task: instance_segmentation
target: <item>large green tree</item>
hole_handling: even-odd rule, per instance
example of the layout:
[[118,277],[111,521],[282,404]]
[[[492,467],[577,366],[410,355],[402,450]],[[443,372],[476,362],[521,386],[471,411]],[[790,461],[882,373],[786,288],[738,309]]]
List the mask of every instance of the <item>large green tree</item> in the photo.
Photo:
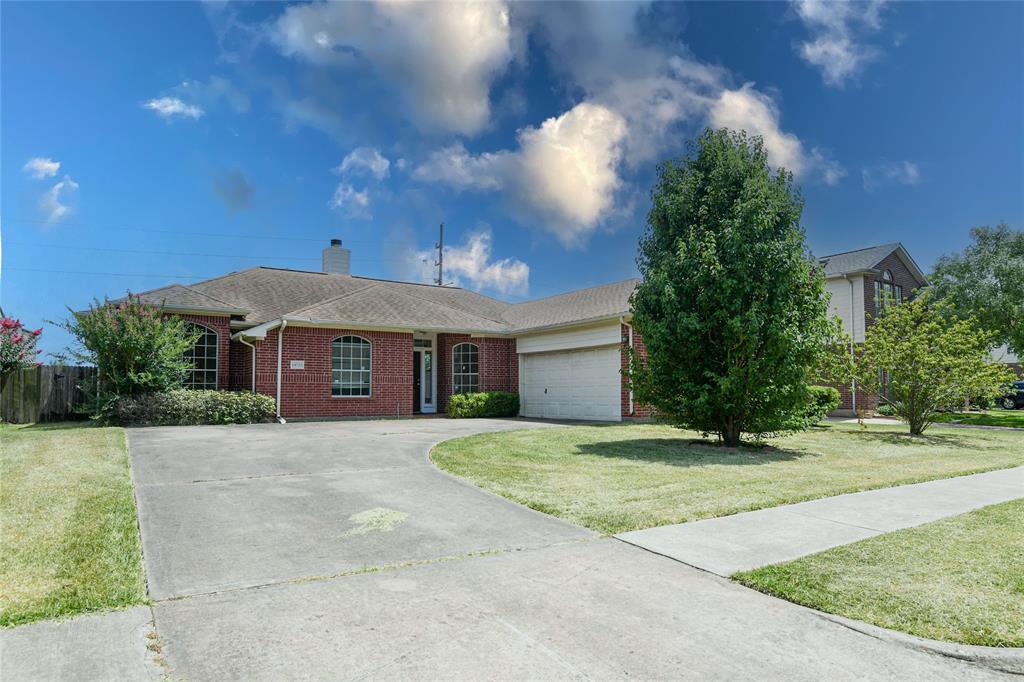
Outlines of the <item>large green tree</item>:
[[978,328],[973,318],[960,319],[950,313],[945,302],[930,302],[926,296],[900,305],[887,306],[882,315],[868,328],[862,352],[857,362],[858,383],[868,390],[880,394],[883,400],[894,406],[897,414],[908,423],[912,434],[921,435],[939,411],[961,408],[966,400],[974,398],[997,398],[1001,393],[1001,385],[1013,379],[1013,374],[1005,365],[989,360],[988,353],[993,344],[994,334]]
[[724,130],[706,130],[683,159],[662,164],[652,196],[653,203],[637,261],[644,279],[632,297],[633,323],[642,336],[647,352],[646,362],[634,357],[629,372],[638,399],[653,406],[661,417],[677,425],[718,435],[726,445],[737,446],[743,433],[759,435],[803,428],[812,398],[807,382],[835,340],[837,321],[829,318],[824,280],[807,251],[800,221],[803,202],[786,169],[771,171],[762,139]]
[[988,226],[976,227],[971,230],[972,243],[961,253],[942,256],[936,263],[927,293],[934,300],[944,300],[950,303],[949,310],[961,318],[974,317],[982,327],[994,332],[997,343],[1006,343],[1019,355],[1024,354],[1024,231],[1011,229],[1007,224],[1002,223],[994,228]]

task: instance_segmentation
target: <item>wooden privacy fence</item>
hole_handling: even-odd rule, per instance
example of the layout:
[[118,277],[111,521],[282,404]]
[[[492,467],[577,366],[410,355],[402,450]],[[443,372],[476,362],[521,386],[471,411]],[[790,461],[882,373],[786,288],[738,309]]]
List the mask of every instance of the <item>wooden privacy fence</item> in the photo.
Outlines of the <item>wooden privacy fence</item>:
[[96,373],[96,367],[78,366],[44,365],[14,372],[3,378],[3,384],[0,390],[0,419],[5,422],[20,423],[61,420],[76,417],[75,409],[86,403],[87,397],[82,389]]

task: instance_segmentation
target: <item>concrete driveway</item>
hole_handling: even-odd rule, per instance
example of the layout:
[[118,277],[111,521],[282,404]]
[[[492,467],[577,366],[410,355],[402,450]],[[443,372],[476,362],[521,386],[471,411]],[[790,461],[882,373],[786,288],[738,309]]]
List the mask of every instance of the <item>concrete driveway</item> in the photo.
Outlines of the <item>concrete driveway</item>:
[[544,428],[548,425],[512,420],[419,420],[275,424],[244,426],[132,429],[128,433],[150,595],[158,600],[358,571],[386,566],[502,550],[523,549],[591,538],[594,534],[484,492],[432,467],[426,455],[435,442],[460,435],[511,428]]
[[5,679],[180,679],[185,680],[544,679],[974,680],[1003,678],[991,670],[857,632],[820,614],[743,588],[722,578],[518,506],[446,475],[430,465],[425,454],[433,442],[478,431],[551,426],[521,421],[416,420],[131,430],[129,438],[152,607],[17,628],[0,636]]

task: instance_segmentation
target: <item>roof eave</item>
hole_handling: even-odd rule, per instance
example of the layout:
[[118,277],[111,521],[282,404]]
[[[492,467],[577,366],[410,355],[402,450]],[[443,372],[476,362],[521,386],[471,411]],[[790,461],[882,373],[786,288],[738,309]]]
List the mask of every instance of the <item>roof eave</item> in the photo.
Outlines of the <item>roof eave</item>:
[[256,326],[241,330],[232,335],[232,339],[242,337],[261,340],[266,339],[266,333],[286,322],[290,325],[296,324],[304,326],[360,330],[413,332],[443,333],[454,334],[467,334],[481,336],[509,336],[513,333],[508,330],[502,330],[471,328],[437,327],[415,325],[395,325],[379,324],[346,320],[338,320],[291,316],[285,316]]
[[206,307],[192,306],[181,304],[173,304],[163,303],[158,305],[162,309],[174,312],[191,314],[236,315],[247,315],[249,311],[237,308],[225,307],[221,308],[217,307]]
[[581,326],[607,321],[619,320],[623,318],[632,318],[632,312],[629,310],[609,314],[570,321],[532,327],[525,327],[514,330],[513,335],[522,335],[550,331],[562,328]]

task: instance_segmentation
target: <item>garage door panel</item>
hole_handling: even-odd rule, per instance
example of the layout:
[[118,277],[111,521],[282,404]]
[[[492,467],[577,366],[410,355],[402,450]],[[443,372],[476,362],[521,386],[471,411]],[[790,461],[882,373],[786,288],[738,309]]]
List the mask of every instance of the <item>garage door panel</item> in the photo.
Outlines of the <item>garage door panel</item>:
[[618,346],[593,349],[529,354],[522,355],[523,399],[523,415],[529,417],[621,421],[620,402],[620,359]]

